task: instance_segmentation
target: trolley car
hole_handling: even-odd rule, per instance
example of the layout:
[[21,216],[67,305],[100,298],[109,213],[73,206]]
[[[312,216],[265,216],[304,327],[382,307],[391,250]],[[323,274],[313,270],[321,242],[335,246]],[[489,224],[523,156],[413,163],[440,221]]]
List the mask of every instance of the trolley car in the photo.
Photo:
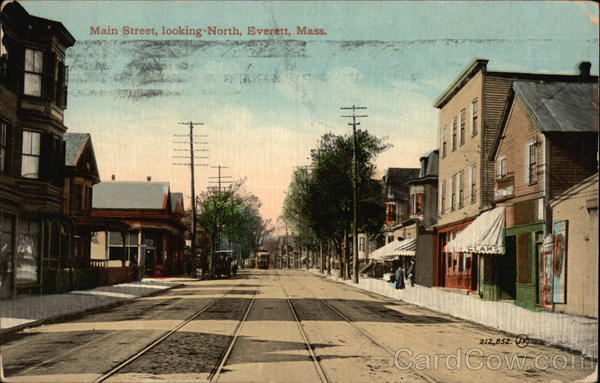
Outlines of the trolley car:
[[269,268],[270,254],[268,251],[258,251],[256,255],[256,267],[260,269],[267,269]]

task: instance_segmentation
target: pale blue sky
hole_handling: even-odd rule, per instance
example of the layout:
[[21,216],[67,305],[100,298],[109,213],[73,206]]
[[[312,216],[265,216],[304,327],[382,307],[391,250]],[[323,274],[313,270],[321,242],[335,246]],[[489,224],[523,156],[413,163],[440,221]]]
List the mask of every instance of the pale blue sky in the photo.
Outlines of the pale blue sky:
[[[437,110],[430,105],[473,58],[487,58],[491,70],[576,73],[579,61],[592,61],[592,73],[598,73],[598,8],[594,3],[568,2],[436,2],[341,2],[281,2],[125,1],[30,1],[21,2],[31,14],[61,21],[79,42],[67,51],[70,68],[70,99],[65,121],[70,131],[92,133],[102,179],[107,180],[113,173],[121,180],[143,180],[148,174],[158,181],[170,181],[174,191],[190,192],[185,168],[171,166],[174,146],[171,135],[185,130],[176,123],[190,119],[204,122],[209,136],[209,165],[229,165],[228,174],[237,177],[248,176],[248,189],[263,199],[265,216],[276,219],[294,165],[306,165],[308,153],[323,133],[350,131],[338,108],[343,105],[367,105],[369,116],[362,125],[376,135],[387,136],[393,147],[377,161],[381,172],[387,167],[418,166],[418,155],[436,146]],[[126,25],[136,27],[237,27],[245,33],[247,26],[289,28],[293,33],[298,25],[326,29],[327,36],[255,37],[195,36],[90,36],[90,26],[122,27]],[[205,189],[209,168],[200,168],[199,188]]]

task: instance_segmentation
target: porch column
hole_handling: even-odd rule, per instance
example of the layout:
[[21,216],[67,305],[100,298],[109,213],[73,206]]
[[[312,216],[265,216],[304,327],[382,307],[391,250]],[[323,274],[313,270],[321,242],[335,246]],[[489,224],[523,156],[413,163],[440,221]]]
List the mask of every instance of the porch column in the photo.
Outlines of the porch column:
[[126,265],[127,250],[126,241],[126,234],[127,232],[122,231],[121,234],[122,238],[122,242],[123,256],[121,261],[122,263],[122,267],[125,267]]

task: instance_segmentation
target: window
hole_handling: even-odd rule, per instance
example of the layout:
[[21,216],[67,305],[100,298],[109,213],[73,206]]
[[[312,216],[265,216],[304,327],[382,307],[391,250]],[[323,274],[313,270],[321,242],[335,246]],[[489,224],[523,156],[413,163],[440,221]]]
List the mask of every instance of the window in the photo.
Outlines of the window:
[[441,198],[440,213],[443,214],[444,214],[446,205],[446,181],[444,180],[442,181],[441,190]]
[[71,211],[79,211],[82,209],[83,193],[83,185],[77,184],[72,184],[71,195]]
[[457,210],[456,209],[456,185],[457,187],[456,180],[456,176],[455,174],[452,178],[451,191],[451,211]]
[[419,215],[423,214],[423,193],[416,193],[411,195],[411,213],[414,215]]
[[365,251],[365,237],[359,237],[359,251]]
[[396,208],[395,204],[386,204],[386,219],[385,223],[388,224],[392,224],[396,222]]
[[442,144],[441,142],[442,158],[444,158],[446,157],[447,149],[446,132],[447,128],[445,125],[442,129],[441,138]]
[[25,62],[24,85],[24,94],[27,95],[41,97],[42,93],[42,84],[43,62],[43,52],[39,50],[27,48],[25,51]]
[[527,145],[527,161],[526,178],[528,186],[529,185],[537,183],[536,162],[536,146],[535,142],[532,142]]
[[472,130],[472,135],[473,137],[477,135],[478,131],[478,100],[474,99],[471,106],[472,108],[472,122],[471,126]]
[[466,119],[465,114],[466,114],[465,109],[462,109],[460,112],[460,144],[461,146],[464,145],[465,141],[465,126],[466,124],[465,117]]
[[68,66],[65,66],[62,61],[57,61],[57,65],[55,67],[54,80],[55,78],[54,89],[55,93],[54,98],[57,105],[65,109],[67,105],[68,81]]
[[423,193],[419,193],[417,194],[416,195],[416,214],[423,214]]
[[472,165],[471,168],[471,187],[470,191],[471,195],[471,203],[475,203],[476,201],[476,192],[477,194],[476,187],[476,182],[477,178],[476,169],[476,165]]
[[459,174],[459,209],[463,208],[464,206],[464,171],[460,171]]
[[21,177],[30,178],[38,179],[39,177],[40,144],[41,133],[37,132],[23,130],[22,154]]
[[133,231],[131,232],[127,232],[125,236],[125,247],[123,247],[123,237],[121,232],[109,232],[109,260],[129,260],[133,262],[137,262],[138,250],[138,231]]
[[457,120],[455,117],[452,122],[452,151],[454,151],[456,150],[457,138]]
[[9,145],[8,147],[9,141],[9,127],[7,123],[0,120],[0,173],[8,172],[8,163],[10,155],[8,151]]
[[506,158],[504,157],[502,157],[497,160],[496,178],[499,179],[500,179],[506,176]]

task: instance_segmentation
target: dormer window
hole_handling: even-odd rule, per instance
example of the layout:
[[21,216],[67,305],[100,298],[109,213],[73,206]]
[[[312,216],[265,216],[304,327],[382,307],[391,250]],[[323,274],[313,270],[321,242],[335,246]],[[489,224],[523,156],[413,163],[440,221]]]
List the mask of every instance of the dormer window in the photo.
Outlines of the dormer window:
[[25,95],[41,97],[42,93],[43,58],[43,52],[39,50],[28,48],[25,49],[24,83],[24,87],[23,91]]

